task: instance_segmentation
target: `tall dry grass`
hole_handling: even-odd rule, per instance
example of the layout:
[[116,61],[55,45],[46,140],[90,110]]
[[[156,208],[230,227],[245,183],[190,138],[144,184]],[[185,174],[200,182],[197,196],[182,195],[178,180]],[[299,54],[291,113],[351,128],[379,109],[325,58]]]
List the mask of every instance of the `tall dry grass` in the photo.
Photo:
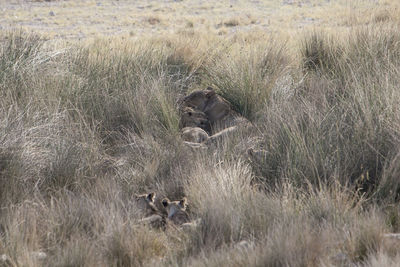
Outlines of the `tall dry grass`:
[[[336,34],[319,31],[304,34],[295,56],[288,52],[282,43],[271,44],[267,39],[254,37],[254,43],[246,43],[240,38],[203,40],[198,35],[140,40],[136,42],[116,40],[99,40],[90,44],[76,44],[61,48],[37,36],[21,32],[2,33],[0,55],[0,252],[3,266],[144,266],[148,265],[235,266],[334,266],[395,264],[399,257],[396,243],[388,245],[383,233],[399,231],[400,223],[398,171],[400,130],[399,91],[400,36],[397,26],[380,24]],[[234,108],[252,121],[253,128],[240,130],[204,150],[193,150],[183,145],[179,137],[177,102],[185,93],[211,85],[233,104]],[[174,200],[186,196],[189,203],[188,211],[192,219],[202,219],[198,226],[188,231],[172,227],[164,231],[139,224],[140,214],[133,198],[133,193],[157,192],[156,205],[164,196]],[[245,150],[250,147],[260,152],[260,157],[249,157]],[[38,257],[39,252],[46,252],[47,258]]]

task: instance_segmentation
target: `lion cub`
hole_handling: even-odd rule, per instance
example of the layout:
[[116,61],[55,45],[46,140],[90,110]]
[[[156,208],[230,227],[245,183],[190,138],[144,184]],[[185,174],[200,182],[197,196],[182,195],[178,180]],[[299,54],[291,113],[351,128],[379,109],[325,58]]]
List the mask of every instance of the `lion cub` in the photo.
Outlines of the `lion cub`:
[[147,216],[152,215],[159,212],[157,208],[154,203],[155,198],[156,194],[154,192],[147,194],[135,195],[136,206],[137,206],[144,216]]
[[198,127],[186,127],[181,130],[181,136],[183,140],[184,141],[192,143],[202,143],[208,140],[209,138],[209,136],[206,131]]
[[138,207],[141,212],[143,216],[143,217],[139,222],[143,224],[150,225],[153,227],[157,228],[161,228],[165,229],[166,225],[166,220],[162,213],[159,211],[154,202],[156,194],[153,191],[152,193],[139,195],[135,195],[136,206]]
[[183,107],[181,110],[181,116],[179,126],[181,129],[181,138],[183,139],[184,143],[190,146],[197,146],[202,143],[208,140],[209,134],[211,131],[211,127],[209,121],[206,116],[202,111],[196,110],[190,107]]
[[179,128],[182,129],[186,127],[198,127],[202,129],[208,134],[210,134],[211,130],[211,125],[205,113],[199,110],[194,109],[190,107],[182,107],[181,112],[179,124]]
[[181,107],[188,107],[199,110],[203,111],[207,103],[208,99],[208,95],[211,91],[209,87],[207,90],[198,90],[194,91],[188,95],[183,98],[180,103]]
[[222,97],[215,93],[215,91],[209,86],[206,90],[201,90],[195,91],[182,99],[181,106],[184,108],[191,108],[203,112],[211,125],[213,134],[217,133],[222,130],[228,127],[235,127],[236,125],[247,124],[248,120],[236,112],[232,109],[230,103]]
[[187,204],[187,200],[184,196],[184,198],[178,201],[171,201],[167,198],[162,199],[162,203],[166,210],[168,214],[168,219],[174,223],[176,225],[181,225],[189,222],[190,220],[189,216],[186,211]]

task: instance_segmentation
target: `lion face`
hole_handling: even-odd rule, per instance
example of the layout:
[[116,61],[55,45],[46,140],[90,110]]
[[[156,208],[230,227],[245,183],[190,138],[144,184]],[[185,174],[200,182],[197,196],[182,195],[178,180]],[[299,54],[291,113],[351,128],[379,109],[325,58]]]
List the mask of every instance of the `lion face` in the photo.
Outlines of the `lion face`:
[[185,107],[190,107],[199,110],[203,110],[207,103],[207,99],[206,92],[203,90],[198,90],[193,92],[187,96],[183,98],[182,103],[181,105]]
[[168,219],[172,221],[176,224],[181,224],[189,222],[189,217],[187,213],[186,214],[187,200],[186,198],[176,201],[171,201],[167,198],[162,199],[162,203],[166,210],[168,214]]
[[155,197],[156,195],[153,191],[152,193],[139,195],[135,195],[134,199],[135,197],[136,204],[139,209],[139,210],[143,212],[145,216],[148,216],[153,214],[158,213],[158,210],[154,203]]
[[205,116],[210,122],[212,124],[220,120],[226,116],[231,112],[231,108],[229,103],[223,98],[217,94],[215,92],[210,86],[205,90],[198,90],[193,92],[184,98],[182,102],[181,106],[185,108],[187,107],[204,112]]
[[182,109],[181,113],[180,122],[179,124],[180,128],[191,127],[198,127],[202,129],[208,133],[210,133],[211,129],[211,126],[209,121],[207,117],[204,112],[188,107],[186,107]]

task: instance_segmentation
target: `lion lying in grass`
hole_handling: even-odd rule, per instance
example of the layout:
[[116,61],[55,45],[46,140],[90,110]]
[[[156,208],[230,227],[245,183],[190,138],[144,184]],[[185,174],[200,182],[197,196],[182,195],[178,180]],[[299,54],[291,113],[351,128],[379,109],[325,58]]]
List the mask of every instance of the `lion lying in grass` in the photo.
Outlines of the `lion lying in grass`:
[[139,222],[139,223],[152,226],[152,227],[157,228],[165,229],[167,224],[165,217],[158,209],[155,205],[155,200],[156,194],[153,192],[148,194],[136,195],[134,196],[135,202],[136,205],[140,212],[142,213],[143,217]]
[[171,201],[167,198],[162,199],[162,204],[165,209],[167,214],[160,212],[154,204],[156,193],[148,193],[150,194],[135,195],[135,199],[137,208],[142,212],[144,218],[140,219],[139,222],[140,224],[149,225],[155,228],[166,230],[167,226],[171,223],[175,226],[192,229],[198,225],[201,220],[191,221],[189,216],[186,210],[187,206],[187,200],[185,197],[180,200],[176,201]]
[[213,89],[209,87],[205,90],[198,90],[193,92],[181,100],[179,109],[180,109],[181,116],[179,125],[181,130],[181,136],[186,145],[197,148],[205,146],[199,144],[209,143],[237,130],[238,125],[248,125],[249,121],[232,109],[230,103],[216,93]]
[[201,222],[201,218],[191,221],[189,215],[186,210],[187,206],[187,200],[185,197],[180,200],[176,201],[171,201],[167,198],[162,199],[162,203],[166,210],[168,214],[168,220],[172,222],[175,225],[180,227],[184,230],[194,230],[199,226]]
[[181,130],[181,136],[183,140],[183,141],[193,143],[201,143],[205,142],[210,138],[206,131],[198,127],[186,127]]
[[211,132],[211,127],[210,122],[205,113],[199,110],[193,108],[191,107],[185,106],[180,109],[180,115],[179,128],[182,129],[188,127],[197,127],[202,129],[208,134],[212,133]]

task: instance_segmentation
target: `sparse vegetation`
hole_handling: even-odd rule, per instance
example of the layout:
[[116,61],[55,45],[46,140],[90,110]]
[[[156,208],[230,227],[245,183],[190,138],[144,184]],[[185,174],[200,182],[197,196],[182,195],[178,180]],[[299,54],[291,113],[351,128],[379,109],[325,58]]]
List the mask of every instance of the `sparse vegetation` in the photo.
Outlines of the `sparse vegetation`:
[[[40,35],[17,30],[0,32],[0,266],[317,266],[397,266],[400,259],[400,240],[386,240],[384,233],[400,232],[400,160],[400,90],[400,29],[394,13],[386,7],[368,17],[366,23],[357,18],[348,30],[315,29],[303,32],[295,42],[253,33],[237,33],[230,37],[197,33],[136,39],[100,38],[93,42],[65,44],[54,43]],[[241,129],[204,149],[195,149],[185,146],[179,136],[178,100],[189,92],[211,86],[232,104],[233,108],[252,122],[252,128]],[[157,192],[156,206],[162,208],[161,198],[167,197],[172,200],[187,198],[186,212],[190,218],[200,219],[198,226],[186,231],[174,225],[159,230],[139,223],[141,215],[133,194]],[[254,157],[246,152],[249,147],[263,152]],[[198,21],[188,21],[186,28],[197,28]]]

